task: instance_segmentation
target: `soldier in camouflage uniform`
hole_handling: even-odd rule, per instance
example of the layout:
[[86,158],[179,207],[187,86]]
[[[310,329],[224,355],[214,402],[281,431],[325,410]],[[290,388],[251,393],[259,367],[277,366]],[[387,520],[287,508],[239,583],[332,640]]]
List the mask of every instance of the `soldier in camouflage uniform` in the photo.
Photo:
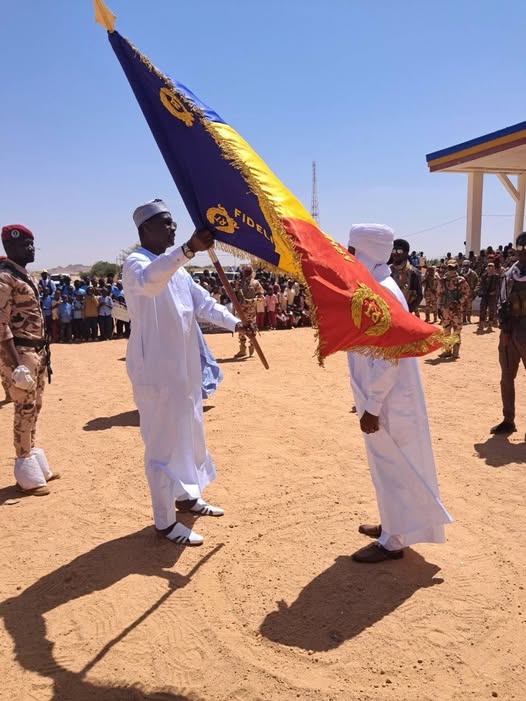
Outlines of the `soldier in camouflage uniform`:
[[437,272],[435,266],[430,266],[426,271],[422,281],[426,306],[425,307],[425,321],[430,323],[430,317],[433,313],[433,323],[437,323],[438,305],[438,291],[440,283],[440,277]]
[[393,244],[393,250],[391,258],[391,275],[401,290],[406,300],[410,312],[418,314],[418,308],[423,297],[421,277],[419,271],[408,261],[409,247],[409,243],[402,239],[396,239]]
[[452,358],[456,360],[459,356],[461,332],[463,327],[463,313],[469,294],[469,286],[465,279],[458,272],[458,264],[456,259],[449,259],[447,265],[447,272],[446,277],[442,279],[439,293],[442,312],[442,323],[444,330],[451,334],[456,334],[459,338],[458,342],[453,347],[452,351],[446,351],[439,357],[446,358]]
[[493,332],[493,327],[497,325],[497,306],[502,280],[501,270],[497,271],[494,260],[490,260],[487,264],[485,271],[481,276],[478,288],[478,294],[481,298],[479,319],[479,323],[477,333],[483,333],[486,327],[489,332]]
[[[236,295],[240,301],[245,317],[244,321],[249,324],[255,327],[256,323],[256,298],[259,293],[264,294],[261,284],[254,278],[254,274],[252,266],[248,265],[242,269],[240,285],[236,291]],[[246,357],[247,353],[247,334],[243,331],[239,331],[239,338],[240,347],[238,353],[234,356],[238,358]],[[254,350],[251,338],[249,338],[249,355],[253,356]]]
[[9,384],[7,380],[1,375],[0,376],[0,380],[4,390],[5,395],[5,399],[0,403],[5,404],[7,404],[12,402],[12,400],[9,393]]
[[43,450],[34,446],[37,419],[42,405],[42,397],[48,365],[47,345],[44,336],[44,321],[40,305],[38,290],[27,273],[25,266],[34,260],[34,235],[22,225],[3,226],[1,237],[8,258],[0,261],[0,374],[14,403],[14,443],[16,454],[14,473],[17,484],[22,491],[38,495],[49,494],[47,482],[58,475],[52,473]]
[[516,396],[515,381],[521,362],[526,369],[526,232],[522,232],[516,240],[516,261],[504,275],[499,292],[499,319],[500,325],[499,358],[501,370],[501,392],[503,411],[503,421],[491,429],[492,434],[509,435],[517,430],[515,422],[515,400]]
[[476,272],[471,267],[470,259],[464,259],[461,274],[469,285],[469,293],[464,312],[464,324],[471,324],[473,301],[476,295],[476,290],[478,286],[479,278]]
[[[5,398],[0,404],[4,405],[12,402],[9,392],[9,384],[5,378],[0,373],[0,381],[4,390]],[[0,256],[0,264],[7,259],[5,256]]]

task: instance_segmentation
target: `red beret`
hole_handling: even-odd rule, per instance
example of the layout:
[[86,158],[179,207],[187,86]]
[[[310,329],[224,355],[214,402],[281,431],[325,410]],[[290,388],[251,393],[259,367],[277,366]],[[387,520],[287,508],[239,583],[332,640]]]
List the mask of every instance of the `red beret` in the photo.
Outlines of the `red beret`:
[[27,238],[34,239],[33,233],[28,229],[21,225],[15,224],[10,225],[5,225],[2,229],[1,235],[2,241],[8,241],[15,240],[21,237],[25,237]]

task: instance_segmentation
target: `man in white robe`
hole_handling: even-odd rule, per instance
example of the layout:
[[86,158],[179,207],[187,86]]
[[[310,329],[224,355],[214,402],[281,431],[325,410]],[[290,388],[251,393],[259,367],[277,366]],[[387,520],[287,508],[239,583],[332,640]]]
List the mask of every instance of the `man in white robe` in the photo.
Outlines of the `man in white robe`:
[[[397,363],[370,358],[350,351],[348,358],[353,394],[365,442],[371,475],[376,492],[381,525],[361,525],[358,531],[376,540],[372,543],[354,553],[351,559],[363,563],[372,563],[404,557],[404,547],[421,542],[441,543],[445,541],[444,524],[453,521],[440,500],[424,396],[416,358],[402,359]],[[407,304],[387,265],[393,247],[394,233],[389,227],[375,224],[361,224],[350,227],[349,250],[400,303],[407,310]]]
[[126,258],[123,268],[123,285],[131,321],[131,331],[127,351],[127,368],[140,418],[141,433],[145,446],[145,470],[151,494],[155,526],[158,532],[174,542],[186,545],[201,545],[203,537],[176,520],[176,509],[202,515],[221,516],[224,510],[206,503],[201,497],[202,491],[215,477],[215,466],[206,448],[203,424],[202,399],[202,377],[197,320],[208,322],[235,332],[245,330],[241,322],[192,279],[183,266],[199,251],[209,249],[213,244],[212,234],[206,230],[195,232],[188,242],[169,252],[165,251],[174,245],[176,226],[166,205],[160,200],[155,200],[136,209],[133,218],[138,229],[141,246]]

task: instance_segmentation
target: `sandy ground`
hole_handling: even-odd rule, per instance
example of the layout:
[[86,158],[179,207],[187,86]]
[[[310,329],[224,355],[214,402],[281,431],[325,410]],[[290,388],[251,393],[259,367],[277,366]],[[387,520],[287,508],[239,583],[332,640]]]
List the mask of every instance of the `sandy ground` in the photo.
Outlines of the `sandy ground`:
[[518,379],[518,432],[509,439],[489,437],[488,428],[500,419],[497,334],[476,337],[471,326],[465,330],[461,361],[454,364],[421,361],[443,499],[455,518],[444,546],[415,546],[404,560],[375,566],[355,565],[348,556],[367,541],[357,533],[358,523],[377,519],[375,502],[342,354],[329,360],[322,371],[313,358],[314,342],[311,330],[265,333],[261,339],[272,368],[267,373],[256,359],[230,362],[236,344],[229,334],[207,337],[226,374],[220,390],[207,402],[206,427],[209,446],[218,466],[218,478],[206,495],[227,510],[222,519],[200,518],[199,531],[207,538],[202,548],[184,549],[154,537],[137,419],[124,366],[125,341],[54,348],[55,381],[47,390],[38,433],[52,463],[63,475],[49,497],[17,499],[12,485],[11,407],[0,408],[1,527],[0,554],[0,699],[8,701],[266,700],[347,701],[443,701],[473,699],[526,699],[526,542],[522,535],[526,522],[526,399],[524,370]]

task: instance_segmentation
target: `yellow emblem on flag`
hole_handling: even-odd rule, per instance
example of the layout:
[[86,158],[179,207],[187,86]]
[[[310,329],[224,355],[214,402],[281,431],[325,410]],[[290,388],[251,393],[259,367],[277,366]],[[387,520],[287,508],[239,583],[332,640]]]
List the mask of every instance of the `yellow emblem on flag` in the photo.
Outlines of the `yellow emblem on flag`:
[[160,88],[160,99],[164,107],[175,117],[179,119],[186,124],[187,127],[192,127],[195,119],[194,115],[187,109],[175,93],[166,87]]
[[218,230],[232,235],[238,227],[238,225],[232,217],[228,213],[226,209],[219,203],[216,207],[207,208],[206,215],[208,222],[214,226]]
[[391,320],[389,308],[386,302],[363,283],[358,283],[358,288],[354,293],[351,300],[351,312],[353,322],[358,329],[361,329],[362,323],[362,314],[372,321],[372,325],[364,331],[366,335],[375,336],[383,335],[390,328]]

